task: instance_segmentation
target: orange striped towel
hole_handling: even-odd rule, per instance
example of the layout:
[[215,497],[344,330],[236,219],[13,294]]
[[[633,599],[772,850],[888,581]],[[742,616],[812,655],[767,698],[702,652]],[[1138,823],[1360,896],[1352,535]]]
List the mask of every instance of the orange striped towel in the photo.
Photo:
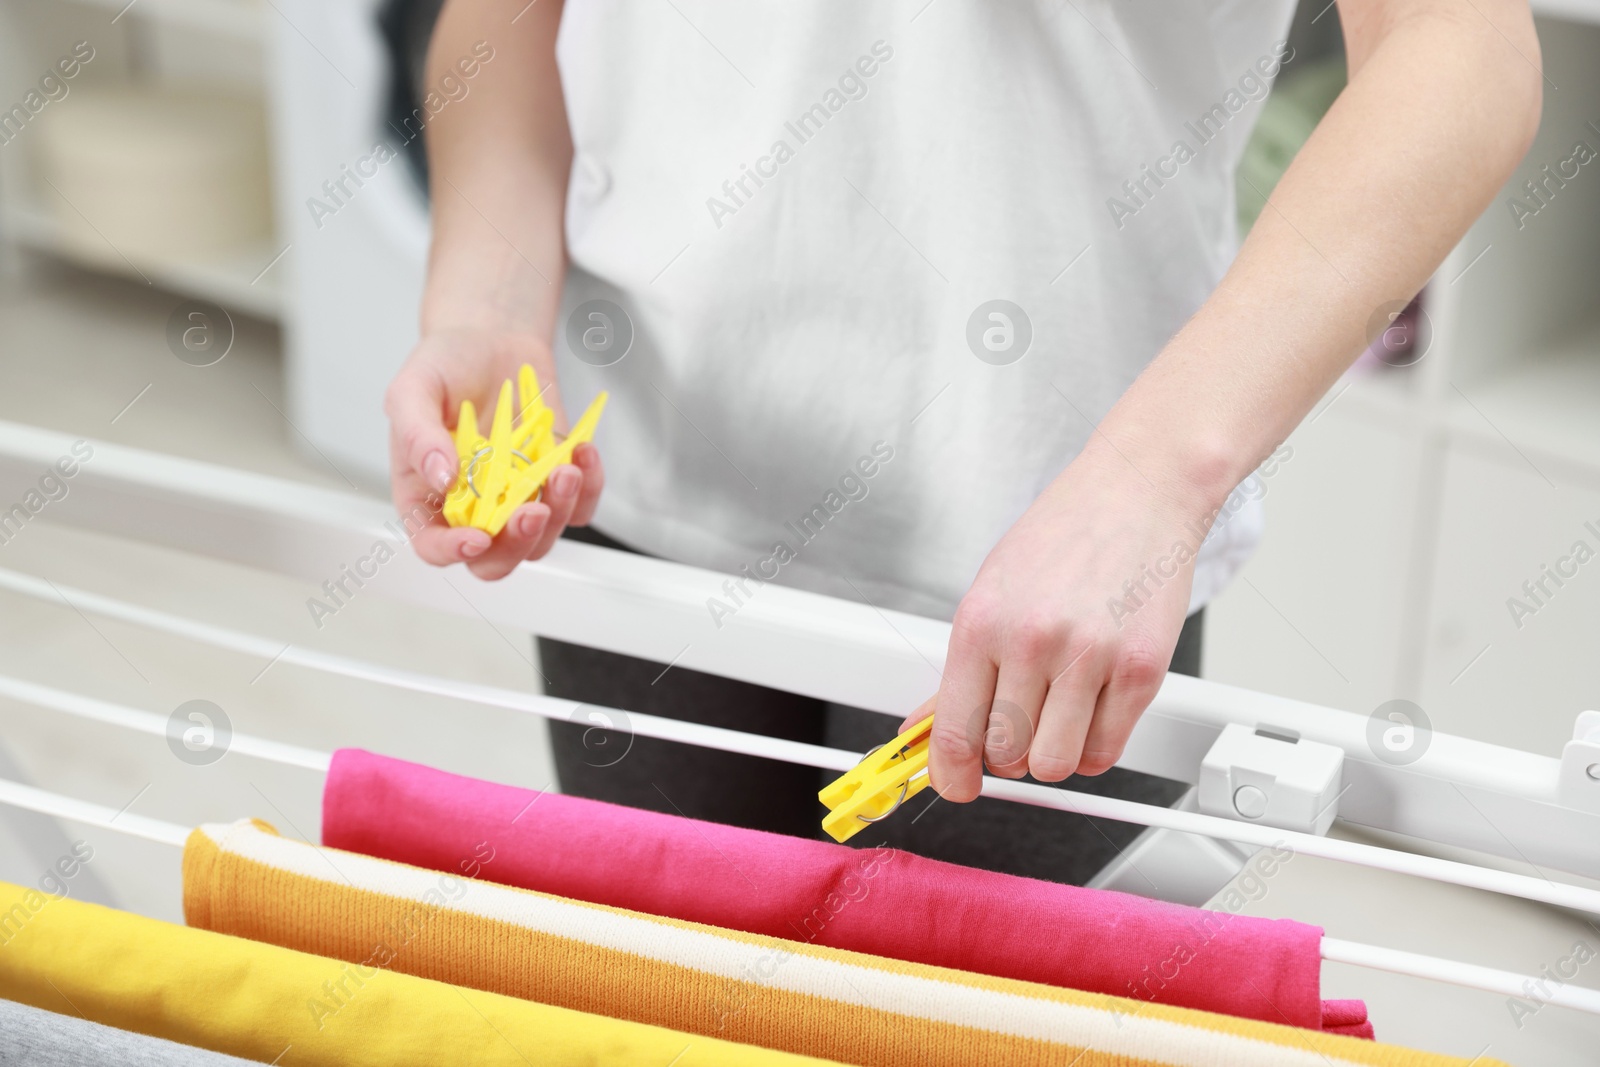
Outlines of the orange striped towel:
[[[955,971],[637,913],[469,879],[285,839],[261,822],[201,826],[189,838],[184,857],[184,904],[191,925],[535,1001],[795,1053],[874,1067],[1074,1064],[1078,1067],[1354,1067],[1440,1067],[1460,1060],[1350,1038],[1161,1005]],[[474,871],[481,857],[462,857],[461,871]]]

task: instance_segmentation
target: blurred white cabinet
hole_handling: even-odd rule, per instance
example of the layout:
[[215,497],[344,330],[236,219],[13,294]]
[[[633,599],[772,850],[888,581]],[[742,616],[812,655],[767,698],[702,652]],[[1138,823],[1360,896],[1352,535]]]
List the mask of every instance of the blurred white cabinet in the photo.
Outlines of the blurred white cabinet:
[[429,234],[427,201],[406,160],[398,156],[379,166],[357,186],[346,179],[335,214],[313,209],[313,198],[325,205],[335,202],[325,189],[372,156],[379,141],[399,154],[411,129],[392,125],[387,111],[395,61],[378,30],[381,0],[273,0],[284,17],[274,26],[272,56],[278,210],[284,241],[291,246],[285,344],[287,396],[296,428],[349,477],[387,490],[387,421],[381,406],[386,387],[416,341]]
[[1583,708],[1600,707],[1600,533],[1600,480],[1585,487],[1557,477],[1557,489],[1513,454],[1493,456],[1459,448],[1449,458],[1442,497],[1430,621],[1419,690],[1422,707],[1434,709],[1435,726],[1505,745],[1554,755],[1571,735],[1572,718]]
[[1269,487],[1267,540],[1241,580],[1213,605],[1206,665],[1211,677],[1366,713],[1394,697],[1416,700],[1439,729],[1555,756],[1581,710],[1600,707],[1600,557],[1582,566],[1537,609],[1518,629],[1506,604],[1582,540],[1600,556],[1600,323],[1600,158],[1576,165],[1573,157],[1600,151],[1600,4],[1536,4],[1547,81],[1542,129],[1521,167],[1428,284],[1425,307],[1432,327],[1432,346],[1414,366],[1351,374],[1291,438],[1297,452]]
[[0,0],[0,101],[19,101],[59,57],[84,40],[95,52],[62,101],[45,106],[30,125],[41,126],[73,102],[70,90],[82,85],[197,84],[260,97],[268,111],[270,174],[275,221],[270,239],[246,241],[203,256],[152,257],[74,243],[61,218],[79,221],[57,187],[40,178],[36,128],[0,145],[0,234],[11,265],[27,265],[26,253],[52,256],[220,305],[228,311],[279,321],[284,331],[287,411],[297,447],[331,462],[348,477],[378,490],[386,484],[386,422],[380,406],[384,388],[414,343],[428,240],[427,201],[406,159],[394,158],[357,186],[348,177],[380,140],[398,152],[408,133],[389,121],[396,60],[380,26],[384,0]]
[[0,148],[0,235],[15,263],[17,250],[50,255],[159,286],[176,294],[215,302],[230,310],[272,320],[283,311],[283,244],[275,233],[195,256],[128,256],[113,248],[85,248],[60,221],[79,217],[39,175],[39,126],[51,121],[51,109],[72,108],[72,91],[84,86],[155,85],[198,85],[267,101],[265,52],[272,7],[253,0],[40,0],[5,0],[0,7],[0,107],[9,110],[78,42],[87,42],[95,56],[66,87],[66,95],[46,105]]

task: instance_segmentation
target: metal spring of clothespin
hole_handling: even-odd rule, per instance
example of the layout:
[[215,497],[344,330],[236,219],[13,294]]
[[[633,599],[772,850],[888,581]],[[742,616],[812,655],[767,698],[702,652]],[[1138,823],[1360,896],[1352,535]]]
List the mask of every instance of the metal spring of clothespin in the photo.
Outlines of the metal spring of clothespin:
[[[557,441],[553,432],[554,413],[542,400],[543,393],[531,365],[521,366],[516,381],[505,380],[499,392],[489,438],[479,433],[476,410],[470,400],[461,402],[455,436],[459,474],[444,503],[441,513],[450,526],[470,525],[496,536],[519,506],[536,496],[559,464],[570,463],[575,446],[592,438],[609,394],[601,392],[563,440]],[[514,415],[512,402],[514,389],[520,394],[521,410]]]
[[891,741],[868,752],[861,762],[819,792],[819,799],[829,810],[822,823],[824,830],[837,841],[843,842],[870,825],[886,818],[928,785],[928,740],[932,725],[931,716],[913,725]]
[[[464,475],[467,486],[475,497],[481,499],[483,494],[477,487],[474,480],[477,466],[483,458],[493,453],[493,446],[486,446],[475,451],[468,464]],[[524,465],[531,465],[532,461],[529,457],[519,450],[513,449],[511,453],[513,458],[520,459]]]

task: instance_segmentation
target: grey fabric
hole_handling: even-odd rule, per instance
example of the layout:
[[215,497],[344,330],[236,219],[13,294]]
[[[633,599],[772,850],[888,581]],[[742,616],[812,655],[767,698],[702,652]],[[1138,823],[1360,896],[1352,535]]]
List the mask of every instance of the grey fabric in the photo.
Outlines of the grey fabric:
[[[600,729],[589,721],[550,722],[550,737],[562,792],[645,809],[796,836],[821,837],[822,807],[815,793],[836,775],[801,766]],[[880,713],[827,703],[713,675],[547,639],[537,641],[548,694],[564,699],[863,752],[893,737],[899,719]],[[965,805],[939,803],[940,811],[923,819],[921,814],[939,799],[930,789],[901,812],[850,841],[858,847],[888,845],[931,858],[1052,881],[1083,884],[1141,832],[1144,827],[984,798]],[[1059,787],[1170,807],[1186,789],[1181,783],[1115,768],[1098,777],[1072,776]],[[1186,620],[1173,656],[1171,671],[1199,676],[1203,610]],[[623,550],[632,550],[593,529],[568,529],[565,537]]]
[[75,1015],[58,1014],[0,998],[0,1067],[99,1067],[110,1063],[123,1067],[240,1067],[255,1062],[93,1023]]

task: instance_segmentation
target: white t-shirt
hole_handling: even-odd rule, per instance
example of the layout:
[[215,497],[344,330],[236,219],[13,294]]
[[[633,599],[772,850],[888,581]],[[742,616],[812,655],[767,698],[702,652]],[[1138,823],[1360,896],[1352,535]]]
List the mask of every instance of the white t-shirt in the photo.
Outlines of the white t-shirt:
[[[1219,281],[1236,250],[1234,170],[1272,76],[1292,55],[1283,44],[1292,0],[859,3],[569,1],[557,46],[575,148],[566,230],[571,262],[556,343],[562,388],[573,417],[600,388],[612,394],[598,437],[609,479],[595,525],[625,543],[666,558],[948,619],[993,545],[1085,444],[1095,425]],[[1191,608],[1204,604],[1242,564],[1260,538],[1259,493],[1243,493],[1201,550]],[[1147,488],[1130,472],[1129,493]]]

